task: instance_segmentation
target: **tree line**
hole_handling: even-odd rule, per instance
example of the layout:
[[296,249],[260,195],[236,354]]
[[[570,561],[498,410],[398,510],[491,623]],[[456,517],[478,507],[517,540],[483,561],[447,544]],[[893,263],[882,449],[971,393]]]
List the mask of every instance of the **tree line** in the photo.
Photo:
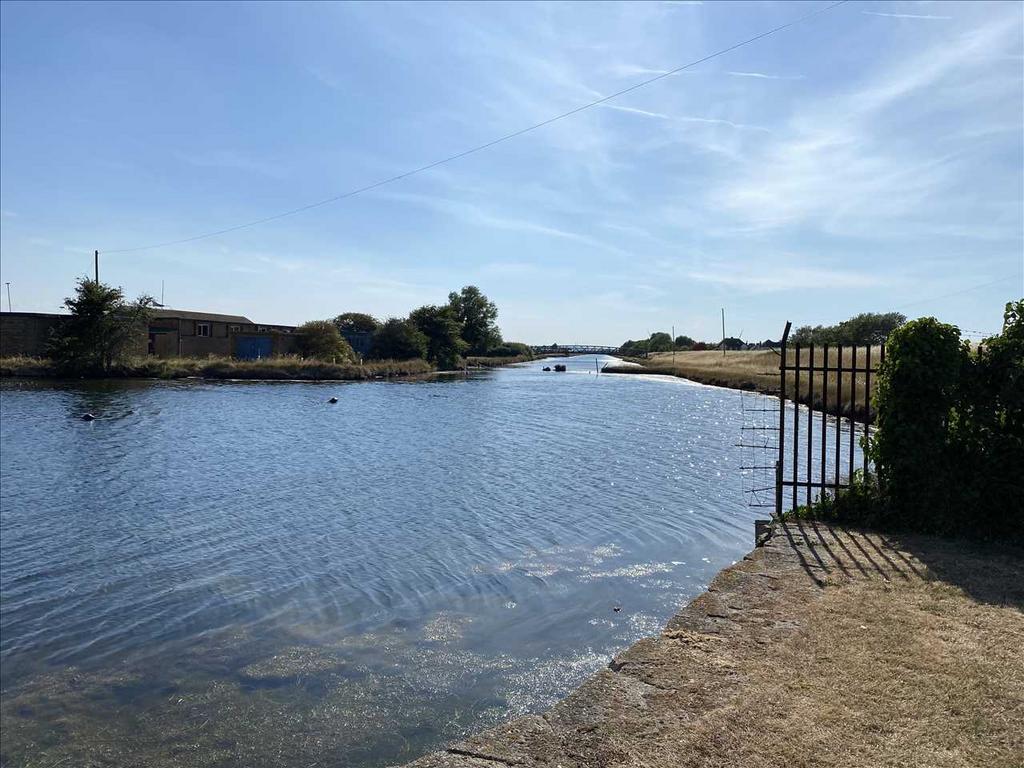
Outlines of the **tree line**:
[[364,333],[371,335],[369,358],[400,360],[422,358],[443,369],[459,368],[466,356],[493,356],[497,357],[530,356],[530,348],[524,344],[504,341],[497,325],[498,308],[477,286],[466,286],[457,292],[451,292],[445,304],[420,306],[404,318],[392,317],[382,321],[366,313],[347,312],[328,320],[312,321],[297,328],[299,352],[305,356],[323,359],[355,359],[356,355],[343,334]]
[[[866,346],[880,344],[896,329],[906,323],[907,317],[899,312],[877,313],[868,312],[856,315],[835,325],[799,326],[790,336],[789,343],[804,345],[814,344],[823,345],[845,344]],[[696,351],[720,349],[741,350],[746,344],[741,338],[727,337],[723,340],[708,342],[697,341],[686,335],[680,335],[673,339],[669,333],[655,332],[646,339],[625,341],[618,351],[625,356],[643,356],[650,353],[678,351]],[[768,339],[758,343],[763,347],[779,347],[781,342]]]
[[[524,344],[503,341],[497,322],[498,308],[477,286],[467,286],[449,294],[447,304],[420,306],[404,318],[391,318],[381,321],[368,314],[353,312],[343,313],[332,319],[307,322],[295,329],[295,349],[303,357],[332,362],[355,362],[358,357],[342,333],[360,331],[371,335],[370,359],[387,360],[424,359],[443,369],[454,369],[461,365],[465,356],[530,356],[530,348]],[[122,290],[87,278],[77,281],[74,295],[65,299],[64,306],[70,315],[53,333],[48,346],[48,354],[64,372],[87,375],[101,375],[136,354],[156,304],[153,297],[143,295],[133,302],[126,300]]]

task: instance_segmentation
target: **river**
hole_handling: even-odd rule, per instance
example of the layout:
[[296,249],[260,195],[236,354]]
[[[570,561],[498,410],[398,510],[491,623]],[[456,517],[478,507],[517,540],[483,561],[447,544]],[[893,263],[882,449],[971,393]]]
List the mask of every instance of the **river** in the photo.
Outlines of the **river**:
[[567,359],[568,373],[544,373],[539,363],[423,381],[366,383],[52,382],[4,381],[0,390],[0,669],[3,766],[109,761],[121,765],[380,766],[408,760],[465,733],[549,706],[629,643],[656,630],[719,571],[751,548],[755,513],[743,497],[737,448],[742,417],[739,392],[654,377],[598,375],[592,357]]

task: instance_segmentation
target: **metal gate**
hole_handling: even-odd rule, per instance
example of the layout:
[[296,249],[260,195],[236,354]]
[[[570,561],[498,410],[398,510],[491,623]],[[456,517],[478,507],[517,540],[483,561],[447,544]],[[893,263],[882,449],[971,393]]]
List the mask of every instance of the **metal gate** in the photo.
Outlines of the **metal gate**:
[[235,335],[235,357],[244,360],[255,360],[268,358],[272,356],[272,339],[268,336],[247,336]]
[[[865,443],[869,437],[874,414],[871,401],[871,382],[878,369],[873,363],[873,357],[880,366],[885,357],[885,345],[870,346],[842,345],[788,345],[791,323],[787,322],[781,344],[779,370],[780,376],[778,436],[778,455],[775,465],[775,512],[777,517],[803,504],[809,504],[823,492],[836,493],[850,485],[858,468],[866,476],[871,470],[866,451],[857,463],[855,454],[857,423],[862,423]],[[833,435],[829,435],[828,414],[834,414]],[[786,400],[793,400],[792,414],[787,414]],[[820,412],[818,431],[815,435],[815,412]]]

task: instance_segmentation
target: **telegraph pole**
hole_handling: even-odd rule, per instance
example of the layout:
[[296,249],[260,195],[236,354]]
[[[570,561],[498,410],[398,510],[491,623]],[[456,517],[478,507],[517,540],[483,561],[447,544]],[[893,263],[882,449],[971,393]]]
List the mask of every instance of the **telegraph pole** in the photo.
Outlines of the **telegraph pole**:
[[13,313],[13,307],[11,301],[10,283],[8,280],[6,283],[8,299],[9,311]]
[[721,309],[722,319],[722,344],[723,358],[726,353],[726,346],[725,315],[724,308]]
[[99,254],[98,250],[94,250],[94,266],[95,282],[99,285],[99,281],[98,258]]
[[674,325],[672,325],[672,355],[673,367],[675,363],[676,341],[675,342],[676,337],[675,336]]

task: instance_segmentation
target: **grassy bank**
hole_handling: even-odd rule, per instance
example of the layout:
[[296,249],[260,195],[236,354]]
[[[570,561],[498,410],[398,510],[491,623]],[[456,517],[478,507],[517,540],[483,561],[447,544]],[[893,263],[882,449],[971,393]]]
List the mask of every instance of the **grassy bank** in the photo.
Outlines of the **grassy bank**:
[[[673,375],[707,384],[761,392],[767,394],[778,394],[780,386],[779,369],[780,354],[770,350],[727,352],[724,356],[721,351],[691,351],[655,354],[648,358],[632,360],[642,366],[608,366],[605,371],[615,373],[639,373]],[[842,374],[842,395],[840,399],[835,349],[832,349],[828,365],[827,409],[822,393],[825,373],[815,373],[812,382],[808,374],[803,371],[798,394],[794,374],[787,374],[787,398],[833,414],[842,414],[863,421],[866,417],[864,376],[859,374],[856,389],[851,392],[851,373]],[[813,364],[823,368],[823,352],[819,348],[815,353]],[[807,350],[801,350],[800,361],[801,365],[811,365],[811,360]],[[851,351],[845,350],[842,365],[852,367]],[[876,347],[872,352],[872,365],[877,366],[879,351]],[[796,357],[794,351],[789,350],[789,361],[795,365]],[[864,349],[857,362],[859,367],[864,367]],[[876,380],[873,376],[872,390]]]
[[507,366],[519,363],[531,361],[535,359],[533,355],[521,355],[517,356],[494,357],[490,356],[470,356],[465,358],[467,365],[474,367],[482,367],[486,368]]
[[[210,379],[297,380],[356,380],[423,375],[433,372],[434,368],[424,360],[385,361],[369,361],[362,364],[347,363],[337,364],[287,357],[248,361],[225,358],[196,359],[190,358],[161,359],[149,357],[141,357],[114,368],[107,376],[111,378],[144,378],[173,379],[194,377]],[[0,377],[60,378],[60,374],[51,361],[39,358],[10,357],[0,359]]]

